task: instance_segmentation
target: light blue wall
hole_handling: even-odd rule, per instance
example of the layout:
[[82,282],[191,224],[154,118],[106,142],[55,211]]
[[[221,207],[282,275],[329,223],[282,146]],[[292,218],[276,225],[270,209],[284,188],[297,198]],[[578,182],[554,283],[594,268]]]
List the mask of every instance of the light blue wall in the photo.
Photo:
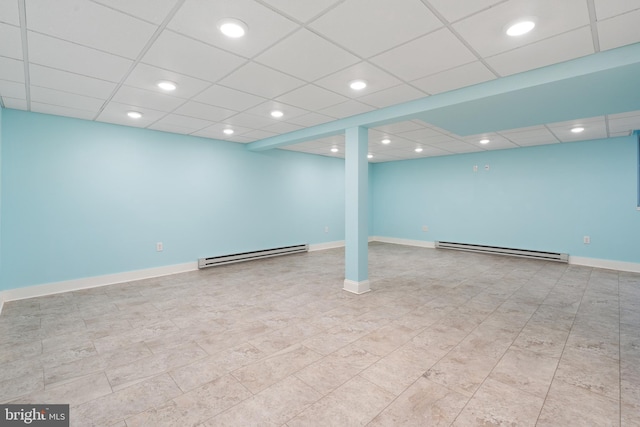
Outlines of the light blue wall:
[[[560,144],[377,164],[373,165],[374,209],[374,235],[428,241],[450,241],[569,253],[574,256],[633,262],[640,262],[640,211],[636,210],[638,144],[634,136],[612,139]],[[582,244],[584,235],[591,236],[591,245]],[[429,232],[422,232],[421,225],[429,226]],[[473,165],[478,165],[478,172],[473,172]],[[489,171],[483,169],[488,163]]]
[[[239,144],[6,109],[3,113],[1,230],[2,236],[2,285],[6,289],[195,261],[201,257],[300,243],[320,243],[344,239],[344,160],[279,150],[252,153]],[[164,242],[164,252],[156,252],[155,243]]]

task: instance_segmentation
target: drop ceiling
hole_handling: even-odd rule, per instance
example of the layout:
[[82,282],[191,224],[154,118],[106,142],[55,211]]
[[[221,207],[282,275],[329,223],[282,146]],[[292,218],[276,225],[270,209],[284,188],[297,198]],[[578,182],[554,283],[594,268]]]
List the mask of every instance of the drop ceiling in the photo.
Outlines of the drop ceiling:
[[[640,42],[640,1],[634,0],[245,0],[1,0],[0,9],[0,99],[3,107],[244,143],[248,143],[426,97],[432,96]],[[543,123],[532,125],[480,104],[430,115],[371,128],[369,148],[372,163],[627,135],[640,127],[640,111],[633,109],[585,110],[576,102],[563,105],[561,114],[549,110]],[[344,156],[344,136],[338,135],[289,145],[285,149],[338,157]],[[229,17],[245,21],[249,30],[243,39],[228,39],[219,32],[215,23]],[[506,25],[524,16],[536,17],[536,28],[530,33],[516,38],[505,36]],[[168,94],[155,85],[162,79],[177,83],[178,89]],[[359,93],[349,88],[349,81],[362,78],[369,85]],[[491,123],[491,131],[475,133],[474,122]],[[144,115],[136,121],[127,117],[127,111],[139,111]],[[569,131],[577,124],[586,129],[578,135]],[[269,112],[281,110],[284,117],[275,120]],[[234,129],[233,135],[223,134],[224,129]]]

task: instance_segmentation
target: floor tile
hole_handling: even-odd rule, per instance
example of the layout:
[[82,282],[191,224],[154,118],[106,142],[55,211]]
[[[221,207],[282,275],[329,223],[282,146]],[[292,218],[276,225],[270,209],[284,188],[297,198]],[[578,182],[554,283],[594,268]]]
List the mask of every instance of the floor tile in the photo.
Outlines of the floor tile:
[[321,398],[319,393],[296,377],[290,376],[222,413],[203,423],[204,427],[214,427],[261,426],[280,426]]
[[357,375],[351,380],[327,395],[287,422],[287,427],[318,426],[364,426],[370,421],[394,399],[393,395]]
[[177,397],[172,400],[127,419],[126,422],[128,427],[148,426],[196,426],[253,395],[235,379],[230,374],[203,385],[187,393]]
[[380,427],[413,426],[417,427],[430,426],[437,427],[450,425],[468,402],[469,397],[451,390],[441,385],[422,377],[413,383],[369,424],[370,427]]
[[258,392],[296,372],[316,361],[322,357],[321,355],[304,346],[298,344],[274,354],[262,360],[238,369],[231,373],[246,387],[254,393]]
[[458,416],[452,425],[458,427],[496,425],[503,426],[535,426],[539,412],[545,399],[538,397],[533,397],[528,393],[491,379],[487,379]]
[[326,394],[340,386],[370,366],[377,361],[379,357],[364,350],[354,344],[345,347],[313,363],[297,372],[295,376],[311,386],[323,395]]
[[183,425],[350,425],[451,425],[501,424],[536,425],[640,425],[637,403],[640,399],[640,275],[566,264],[379,243],[369,245],[371,293],[355,295],[343,291],[344,248],[250,262],[6,303],[0,318],[0,399],[19,402],[34,399],[65,399],[71,404],[72,426]]
[[551,356],[517,348],[513,348],[508,350],[490,374],[490,378],[521,390],[538,397],[545,398],[557,368],[559,359]]
[[539,416],[537,426],[543,427],[572,426],[620,426],[620,407],[618,402],[607,398],[599,394],[559,381],[554,381]]

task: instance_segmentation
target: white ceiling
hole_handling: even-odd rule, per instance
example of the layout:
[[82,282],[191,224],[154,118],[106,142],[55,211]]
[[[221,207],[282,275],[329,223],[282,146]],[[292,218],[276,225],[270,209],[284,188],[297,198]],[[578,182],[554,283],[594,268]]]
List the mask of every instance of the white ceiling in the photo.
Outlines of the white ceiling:
[[[123,0],[1,0],[0,9],[0,101],[4,107],[246,143],[354,115],[639,42],[640,0]],[[461,137],[419,119],[370,129],[370,151],[377,162],[627,135],[631,130],[640,129],[640,110],[620,114],[578,118],[574,121]],[[290,150],[343,157],[344,137],[336,136],[285,147]],[[248,24],[248,34],[242,39],[227,39],[217,31],[216,22],[232,16]],[[537,25],[533,32],[516,39],[505,36],[504,26],[523,16],[536,16]],[[155,84],[161,79],[177,82],[178,90],[164,94]],[[357,78],[367,80],[368,88],[357,93],[347,83]],[[126,112],[132,110],[144,113],[140,120],[128,119]],[[586,130],[577,136],[568,130],[578,123]],[[269,116],[273,108],[285,112],[279,120]],[[221,131],[232,127],[236,133],[229,137]],[[485,146],[478,142],[484,136],[492,141]],[[388,145],[380,143],[385,137],[392,140]],[[329,152],[335,145],[339,153]]]

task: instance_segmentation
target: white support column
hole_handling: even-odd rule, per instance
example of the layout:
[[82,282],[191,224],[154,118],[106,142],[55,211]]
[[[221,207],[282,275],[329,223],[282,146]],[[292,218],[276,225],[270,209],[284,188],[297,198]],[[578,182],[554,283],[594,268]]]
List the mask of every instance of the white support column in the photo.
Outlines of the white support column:
[[345,251],[345,273],[344,290],[357,294],[361,294],[370,291],[368,276],[368,205],[367,199],[368,191],[368,129],[363,127],[354,127],[346,130],[346,153],[345,170],[346,192],[345,239],[346,246]]

